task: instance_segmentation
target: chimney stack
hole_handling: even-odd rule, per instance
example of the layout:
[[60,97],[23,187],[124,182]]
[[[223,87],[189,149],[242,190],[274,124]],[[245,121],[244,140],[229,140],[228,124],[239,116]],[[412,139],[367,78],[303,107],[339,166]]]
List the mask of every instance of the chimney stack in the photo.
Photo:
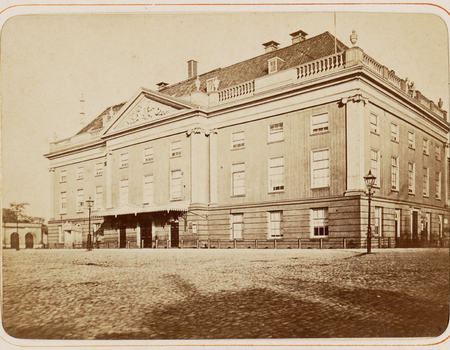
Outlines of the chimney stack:
[[197,76],[197,64],[198,62],[194,60],[189,60],[188,63],[188,79]]
[[307,40],[306,39],[307,33],[301,30],[298,31],[290,34],[290,35],[292,38],[292,44],[293,44]]
[[265,46],[265,53],[274,51],[278,49],[278,45],[280,44],[272,40],[268,42],[263,44],[264,48]]

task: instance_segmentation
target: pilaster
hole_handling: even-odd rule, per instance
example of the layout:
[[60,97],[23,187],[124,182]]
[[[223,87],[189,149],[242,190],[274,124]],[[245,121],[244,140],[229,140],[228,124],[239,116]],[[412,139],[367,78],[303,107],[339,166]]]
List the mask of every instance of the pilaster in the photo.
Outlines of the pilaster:
[[366,161],[365,146],[366,142],[365,133],[366,120],[365,115],[366,111],[365,107],[369,100],[368,98],[364,97],[360,94],[355,95],[347,98],[343,98],[341,102],[346,105],[346,137],[347,141],[346,148],[347,174],[347,183],[345,195],[349,195],[360,194],[365,192],[365,188],[364,177],[369,169],[365,169]]
[[50,177],[50,207],[51,219],[49,220],[53,220],[56,216],[55,210],[55,206],[54,204],[56,200],[55,197],[55,168],[51,168],[49,169]]
[[106,197],[106,207],[107,209],[112,208],[112,152],[107,152],[106,155],[106,189],[105,193]]

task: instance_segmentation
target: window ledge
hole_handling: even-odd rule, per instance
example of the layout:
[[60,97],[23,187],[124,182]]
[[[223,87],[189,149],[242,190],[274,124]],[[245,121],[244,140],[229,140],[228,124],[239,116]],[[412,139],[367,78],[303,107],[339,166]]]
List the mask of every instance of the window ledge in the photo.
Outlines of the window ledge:
[[329,190],[330,186],[331,185],[326,185],[328,186],[321,186],[311,187],[311,190],[320,189],[324,189],[328,188]]
[[118,169],[124,169],[130,167],[128,166],[122,166]]
[[240,197],[246,197],[246,195],[244,194],[240,195],[232,195],[231,198]]
[[327,236],[310,236],[310,239],[317,239],[315,240],[324,239],[328,239],[331,237]]
[[413,150],[415,150],[415,147],[408,147],[408,149]]
[[380,136],[380,133],[379,133],[372,131],[369,133],[376,135],[376,136]]
[[153,163],[153,159],[152,161],[144,161],[143,164]]
[[182,198],[177,198],[173,199],[168,200],[171,202],[182,201]]
[[83,180],[85,178],[78,178],[75,180]]
[[330,132],[328,129],[327,131],[315,132],[310,132],[310,136],[318,135],[329,134]]
[[271,141],[266,142],[269,144],[272,144],[277,143],[284,142],[284,139],[281,140]]
[[285,190],[278,190],[276,191],[268,191],[268,194],[274,194],[281,193],[285,193]]
[[229,150],[233,151],[238,150],[242,150],[246,148],[244,147],[235,147],[237,148],[232,148]]

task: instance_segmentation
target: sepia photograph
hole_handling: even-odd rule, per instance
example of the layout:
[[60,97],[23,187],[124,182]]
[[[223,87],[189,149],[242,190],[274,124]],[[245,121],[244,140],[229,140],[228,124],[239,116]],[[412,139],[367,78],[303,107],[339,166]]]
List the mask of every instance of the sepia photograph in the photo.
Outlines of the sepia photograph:
[[209,6],[203,5],[61,6],[4,7],[0,13],[2,246],[1,348],[34,347],[129,348],[133,347],[360,346],[444,346],[449,344],[450,254],[449,47],[449,12],[440,6],[359,7],[355,6]]

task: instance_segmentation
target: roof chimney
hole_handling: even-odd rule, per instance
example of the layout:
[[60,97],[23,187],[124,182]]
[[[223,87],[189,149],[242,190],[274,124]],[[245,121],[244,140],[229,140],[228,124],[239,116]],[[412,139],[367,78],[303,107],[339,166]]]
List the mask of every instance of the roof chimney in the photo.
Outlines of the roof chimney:
[[290,35],[292,38],[292,44],[294,44],[306,40],[307,33],[301,30],[295,32],[290,34]]
[[264,48],[265,46],[265,53],[274,51],[278,49],[278,45],[280,44],[272,40],[268,42],[263,44]]
[[197,64],[198,62],[194,60],[189,60],[188,63],[188,79],[197,76]]
[[165,87],[169,85],[169,84],[164,82],[161,82],[156,84],[158,87],[158,91],[159,91]]

